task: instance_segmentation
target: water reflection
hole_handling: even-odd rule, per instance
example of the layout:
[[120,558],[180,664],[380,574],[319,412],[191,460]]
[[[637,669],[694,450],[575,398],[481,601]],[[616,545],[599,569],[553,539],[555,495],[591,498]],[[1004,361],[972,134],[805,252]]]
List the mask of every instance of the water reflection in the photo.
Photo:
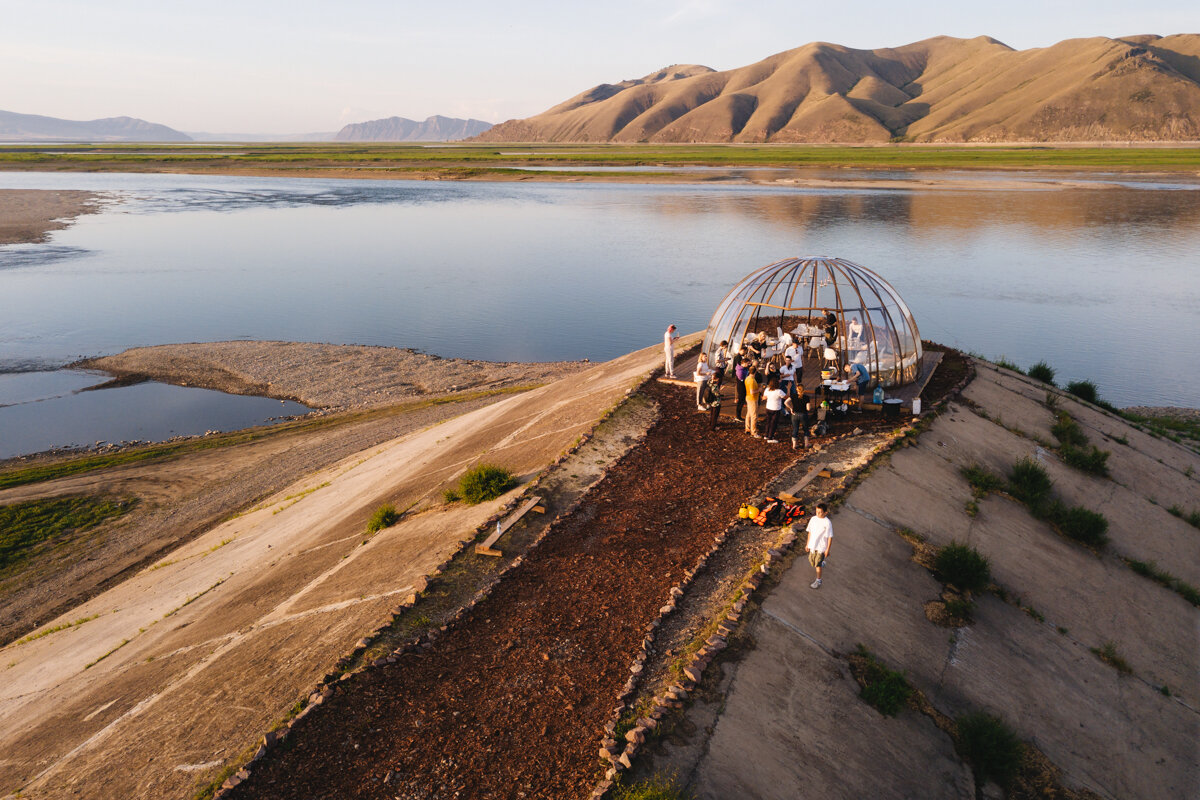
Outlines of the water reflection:
[[[751,270],[792,255],[833,255],[856,261],[884,275],[903,295],[925,337],[1027,365],[1045,359],[1067,380],[1090,378],[1111,402],[1200,406],[1200,375],[1187,370],[1168,383],[1158,377],[1200,360],[1200,283],[1192,263],[1200,247],[1200,191],[1015,188],[1011,175],[978,181],[979,189],[927,189],[920,174],[863,172],[864,185],[804,189],[793,186],[463,183],[242,178],[204,176],[0,173],[0,186],[111,190],[130,198],[55,234],[51,244],[23,246],[20,264],[0,272],[0,371],[33,361],[54,364],[143,344],[247,338],[409,346],[444,355],[506,360],[610,358],[657,341],[668,322],[699,331],[730,287]],[[880,188],[869,181],[908,179],[912,183]]]

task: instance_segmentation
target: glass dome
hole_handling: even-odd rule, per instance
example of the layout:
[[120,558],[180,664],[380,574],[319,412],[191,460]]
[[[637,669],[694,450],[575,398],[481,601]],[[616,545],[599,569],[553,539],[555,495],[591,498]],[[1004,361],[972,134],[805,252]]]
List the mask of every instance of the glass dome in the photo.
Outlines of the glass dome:
[[872,270],[841,258],[802,257],[782,260],[753,272],[738,283],[717,308],[707,328],[702,348],[712,361],[721,341],[728,341],[732,352],[761,333],[767,335],[768,354],[780,352],[794,338],[820,356],[826,356],[825,347],[833,348],[838,364],[862,363],[881,386],[889,387],[914,382],[920,374],[922,351],[920,336],[911,312],[894,288]]

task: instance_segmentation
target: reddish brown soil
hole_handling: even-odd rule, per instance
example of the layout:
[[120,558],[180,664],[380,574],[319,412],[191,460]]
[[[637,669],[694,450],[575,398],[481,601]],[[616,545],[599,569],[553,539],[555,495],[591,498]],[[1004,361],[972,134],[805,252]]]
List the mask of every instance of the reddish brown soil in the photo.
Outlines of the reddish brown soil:
[[695,412],[693,392],[655,383],[644,390],[662,405],[662,417],[649,431],[645,443],[619,462],[571,515],[552,528],[546,540],[484,600],[427,651],[354,677],[345,693],[335,695],[298,723],[285,743],[253,766],[251,778],[233,791],[236,798],[586,798],[598,777],[598,743],[646,629],[669,593],[733,517],[739,504],[796,457],[791,448],[750,438],[729,420],[716,432],[707,431],[708,415]]

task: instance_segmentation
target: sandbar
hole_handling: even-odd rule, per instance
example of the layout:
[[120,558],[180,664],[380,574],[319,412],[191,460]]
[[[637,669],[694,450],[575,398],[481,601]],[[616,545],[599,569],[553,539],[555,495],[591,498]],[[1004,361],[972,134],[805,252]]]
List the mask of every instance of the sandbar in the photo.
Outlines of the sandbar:
[[552,381],[585,368],[587,362],[492,362],[440,357],[405,348],[270,341],[227,341],[204,343],[172,344],[134,348],[118,354],[79,361],[72,367],[105,371],[122,384],[147,380],[299,402],[323,410],[368,409],[417,399],[526,386]]
[[68,227],[80,215],[94,213],[100,210],[99,195],[90,191],[58,190],[0,189],[0,244],[31,243],[43,242],[48,239],[50,232]]

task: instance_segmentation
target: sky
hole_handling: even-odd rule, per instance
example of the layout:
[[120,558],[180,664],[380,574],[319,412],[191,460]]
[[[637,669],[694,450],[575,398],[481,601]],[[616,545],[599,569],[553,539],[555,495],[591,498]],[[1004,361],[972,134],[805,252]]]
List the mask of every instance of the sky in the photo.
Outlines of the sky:
[[1047,46],[1068,38],[1200,32],[1200,6],[1193,0],[1159,0],[1143,6],[1123,0],[1009,0],[999,3],[859,0],[840,4],[822,0],[681,0],[592,2],[465,0],[438,5],[397,0],[249,0],[184,3],[159,0],[0,0],[0,110],[75,119],[130,115],[185,131],[264,134],[336,131],[345,124],[397,115],[419,120],[435,114],[496,122],[533,115],[595,85],[639,77],[671,64],[701,64],[720,70],[739,67],[815,40],[866,49],[894,47],[938,35],[969,37],[988,35],[1018,49]]

